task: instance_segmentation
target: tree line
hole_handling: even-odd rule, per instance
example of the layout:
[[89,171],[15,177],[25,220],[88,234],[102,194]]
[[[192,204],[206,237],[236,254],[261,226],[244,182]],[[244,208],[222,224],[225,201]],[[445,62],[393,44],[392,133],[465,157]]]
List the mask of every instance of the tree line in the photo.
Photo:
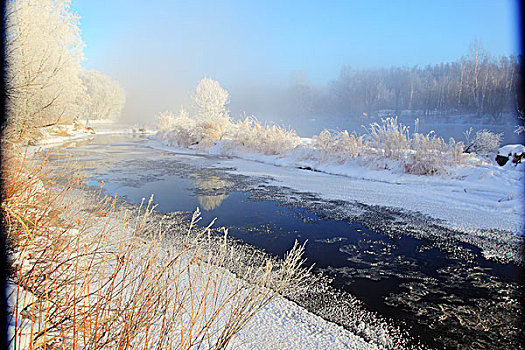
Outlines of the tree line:
[[293,104],[298,107],[297,113],[301,114],[366,116],[414,114],[419,116],[472,114],[476,116],[487,116],[498,122],[505,113],[515,114],[522,109],[518,104],[520,68],[522,57],[504,56],[497,58],[486,53],[479,43],[473,43],[469,54],[456,61],[421,67],[399,67],[368,69],[358,69],[348,65],[343,67],[338,78],[325,86],[315,86],[308,83],[307,79],[298,79],[292,82],[289,92]]

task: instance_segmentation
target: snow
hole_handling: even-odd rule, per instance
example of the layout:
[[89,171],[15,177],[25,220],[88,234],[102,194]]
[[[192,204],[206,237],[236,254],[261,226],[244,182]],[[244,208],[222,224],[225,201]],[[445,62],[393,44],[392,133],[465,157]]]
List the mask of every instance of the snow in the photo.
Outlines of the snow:
[[334,324],[308,312],[294,303],[284,298],[279,297],[267,305],[264,309],[257,313],[254,317],[230,344],[230,349],[278,349],[282,350],[311,349],[377,349],[377,346],[368,343],[359,337]]
[[520,144],[509,144],[499,148],[498,155],[508,156],[509,157],[515,154],[519,155],[525,152],[525,146]]

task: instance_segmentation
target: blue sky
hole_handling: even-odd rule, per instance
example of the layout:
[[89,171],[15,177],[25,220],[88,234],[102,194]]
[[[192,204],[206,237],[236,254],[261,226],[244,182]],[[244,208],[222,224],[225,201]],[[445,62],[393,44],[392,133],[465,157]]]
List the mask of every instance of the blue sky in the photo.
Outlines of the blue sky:
[[158,0],[144,1],[122,0],[72,0],[71,8],[80,15],[82,36],[86,46],[84,67],[97,69],[112,76],[129,89],[142,89],[142,94],[156,96],[165,89],[177,90],[195,86],[202,77],[209,76],[219,81],[227,88],[245,83],[288,84],[293,70],[304,70],[312,83],[326,83],[337,78],[343,63],[358,67],[387,67],[393,65],[424,65],[456,60],[467,53],[470,43],[479,39],[487,52],[497,56],[518,53],[518,19],[517,0],[475,0],[365,1],[180,1]]

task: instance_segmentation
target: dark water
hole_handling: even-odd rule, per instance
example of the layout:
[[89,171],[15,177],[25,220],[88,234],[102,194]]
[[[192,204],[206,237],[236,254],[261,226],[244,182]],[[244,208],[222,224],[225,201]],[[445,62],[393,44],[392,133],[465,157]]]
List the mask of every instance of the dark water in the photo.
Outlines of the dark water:
[[[334,285],[356,296],[363,301],[366,307],[407,327],[412,335],[423,343],[434,348],[519,348],[519,339],[523,332],[521,328],[520,284],[519,277],[523,275],[523,268],[510,264],[501,264],[486,260],[477,247],[457,242],[462,254],[453,256],[436,247],[431,240],[402,235],[383,234],[369,230],[361,224],[323,218],[304,208],[287,206],[277,201],[255,200],[249,192],[236,191],[234,181],[209,168],[217,160],[212,157],[177,155],[157,151],[141,146],[142,139],[99,137],[79,147],[70,149],[74,156],[90,172],[92,186],[104,179],[106,191],[110,194],[117,193],[134,204],[154,193],[158,211],[193,211],[197,206],[201,208],[204,224],[217,218],[215,225],[229,227],[229,234],[280,257],[293,246],[295,240],[307,242],[305,254],[309,264],[315,263],[315,269],[335,278]],[[168,170],[161,165],[177,163],[178,171]]]

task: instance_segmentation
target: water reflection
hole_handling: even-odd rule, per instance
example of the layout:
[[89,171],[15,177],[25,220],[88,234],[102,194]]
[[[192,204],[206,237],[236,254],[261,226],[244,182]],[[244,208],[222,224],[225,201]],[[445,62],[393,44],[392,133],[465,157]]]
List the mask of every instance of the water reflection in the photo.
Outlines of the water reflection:
[[208,211],[218,208],[222,203],[229,195],[225,188],[232,186],[233,183],[222,179],[217,176],[212,175],[204,178],[196,178],[194,182],[195,185],[198,190],[198,193],[203,193],[198,195],[198,200],[201,208]]

